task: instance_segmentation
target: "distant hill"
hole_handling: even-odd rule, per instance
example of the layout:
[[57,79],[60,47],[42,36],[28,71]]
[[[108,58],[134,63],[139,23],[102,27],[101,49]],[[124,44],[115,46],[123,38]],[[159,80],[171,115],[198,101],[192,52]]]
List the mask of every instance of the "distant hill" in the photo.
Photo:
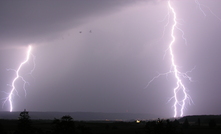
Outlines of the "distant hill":
[[[65,115],[70,115],[75,120],[117,120],[121,121],[120,120],[124,121],[137,120],[137,119],[142,120],[157,119],[159,116],[151,114],[133,113],[107,113],[89,112],[35,112],[29,111],[29,116],[30,114],[31,119],[49,119],[60,118]],[[18,119],[20,112],[0,112],[0,119]]]
[[184,122],[185,119],[187,118],[189,122],[195,123],[199,120],[197,119],[200,119],[201,123],[207,123],[211,120],[213,119],[217,122],[215,123],[219,123],[220,125],[221,121],[221,115],[188,115],[190,116],[185,116],[179,119],[179,121]]

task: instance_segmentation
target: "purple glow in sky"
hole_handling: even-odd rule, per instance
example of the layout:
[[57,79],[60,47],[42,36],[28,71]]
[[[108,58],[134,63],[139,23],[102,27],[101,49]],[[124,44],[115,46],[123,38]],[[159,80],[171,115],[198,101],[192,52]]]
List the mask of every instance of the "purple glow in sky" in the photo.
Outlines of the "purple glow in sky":
[[[106,112],[153,113],[163,117],[173,117],[173,101],[168,101],[173,95],[172,90],[176,83],[174,77],[170,75],[160,77],[151,83],[148,88],[144,88],[152,78],[160,73],[167,72],[170,68],[170,58],[169,54],[164,55],[169,43],[171,39],[170,33],[171,23],[163,30],[168,21],[164,19],[168,11],[167,1],[147,0],[110,0],[92,0],[88,1],[84,0],[60,1],[59,0],[49,1],[38,0],[34,1],[23,0],[19,1],[9,1],[0,1],[0,24],[1,28],[0,37],[0,91],[7,92],[11,88],[6,85],[11,82],[15,74],[10,71],[6,71],[7,68],[16,68],[20,61],[26,57],[24,52],[29,44],[34,44],[32,53],[36,56],[36,67],[31,77],[27,75],[26,79],[31,84],[27,86],[27,96],[14,97],[14,110],[19,111],[25,108],[31,111],[64,111],[68,112],[73,111]],[[188,92],[195,103],[185,108],[185,115],[200,114],[221,114],[221,108],[219,107],[221,88],[220,80],[221,74],[220,49],[221,37],[221,22],[218,18],[221,13],[220,7],[221,1],[200,0],[201,7],[206,16],[201,11],[201,10],[194,0],[171,1],[171,2],[177,14],[178,26],[184,30],[187,41],[186,45],[182,38],[182,33],[175,31],[178,45],[174,46],[175,59],[180,71],[185,72],[195,67],[194,71],[187,74],[192,78],[193,82],[183,80]],[[8,111],[9,108],[7,104],[1,111]],[[18,82],[18,90],[22,90],[22,85]],[[0,98],[5,98],[5,93],[0,93]],[[31,66],[26,68],[30,70]],[[214,12],[217,16],[213,15]]]

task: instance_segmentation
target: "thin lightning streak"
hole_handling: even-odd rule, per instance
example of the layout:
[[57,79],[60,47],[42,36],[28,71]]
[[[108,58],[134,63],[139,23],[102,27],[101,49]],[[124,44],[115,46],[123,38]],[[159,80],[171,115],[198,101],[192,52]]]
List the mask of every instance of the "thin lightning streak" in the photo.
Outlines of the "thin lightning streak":
[[[7,100],[8,101],[9,101],[10,108],[10,112],[14,111],[13,110],[13,102],[12,98],[14,94],[15,91],[18,95],[18,93],[15,86],[15,82],[20,78],[23,82],[23,88],[25,92],[25,97],[27,93],[26,92],[25,85],[29,83],[26,81],[25,80],[19,73],[21,69],[23,66],[24,65],[29,61],[31,53],[32,47],[29,45],[27,52],[26,59],[21,63],[17,69],[18,70],[13,70],[16,72],[16,76],[13,80],[11,86],[12,88],[8,95],[8,96],[5,100],[3,104],[5,104]],[[32,69],[31,72],[33,71]]]
[[221,18],[218,17],[210,8],[210,7],[200,4],[201,3],[197,0],[195,0],[195,2],[198,6],[200,10],[206,18],[206,16],[207,16],[203,9],[202,10],[202,6],[208,9],[210,13],[214,16],[220,21],[221,21]]
[[201,6],[201,5],[198,0],[195,0],[195,2],[198,6],[200,10],[203,14],[206,18],[206,14],[203,10]]
[[163,20],[167,19],[167,21],[166,25],[164,25],[163,33],[161,39],[164,37],[166,28],[169,24],[170,17],[169,10],[168,8],[168,12],[164,19],[161,21],[165,21]]

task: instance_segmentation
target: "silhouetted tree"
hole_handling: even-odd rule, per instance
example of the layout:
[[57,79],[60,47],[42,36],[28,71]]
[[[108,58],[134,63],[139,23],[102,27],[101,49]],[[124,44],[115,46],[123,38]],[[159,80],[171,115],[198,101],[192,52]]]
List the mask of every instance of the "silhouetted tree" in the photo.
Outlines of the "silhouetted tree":
[[187,129],[188,127],[189,129],[189,123],[187,118],[186,118],[183,124],[183,128]]
[[176,134],[182,134],[183,132],[183,131],[178,120],[176,119],[172,122],[173,126],[173,133]]
[[71,133],[73,134],[75,131],[75,125],[72,117],[68,115],[64,115],[66,116],[63,116],[60,120],[55,118],[53,122],[54,126],[55,125],[54,129],[54,133],[57,134],[67,134]]
[[161,134],[166,131],[165,130],[165,129],[163,121],[165,120],[158,118],[157,123],[156,121],[155,131],[157,134]]
[[173,122],[173,125],[176,127],[178,127],[180,124],[178,120],[176,118]]
[[169,134],[175,133],[174,132],[175,130],[172,122],[168,119],[166,121],[166,126],[165,130],[166,128],[166,133]]
[[22,134],[28,134],[32,132],[31,126],[31,122],[29,114],[28,110],[27,112],[25,108],[24,111],[20,113],[18,120],[19,121],[18,124],[18,129],[17,133]]

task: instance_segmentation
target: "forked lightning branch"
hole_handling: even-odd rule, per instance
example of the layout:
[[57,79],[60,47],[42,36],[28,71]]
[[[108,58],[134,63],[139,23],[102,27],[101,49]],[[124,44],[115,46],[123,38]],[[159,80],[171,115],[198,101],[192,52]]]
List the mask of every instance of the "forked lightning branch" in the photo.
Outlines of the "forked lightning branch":
[[[167,17],[171,17],[172,19],[172,26],[170,29],[170,37],[171,39],[169,45],[168,43],[168,48],[165,52],[169,52],[170,56],[171,69],[168,72],[160,74],[156,76],[151,80],[149,82],[147,86],[148,87],[154,80],[163,75],[173,74],[173,75],[175,79],[176,85],[173,89],[172,91],[173,93],[173,97],[169,100],[174,100],[173,106],[174,112],[174,117],[180,116],[182,117],[184,113],[185,106],[187,101],[191,100],[192,101],[190,97],[187,93],[186,88],[182,80],[182,78],[186,78],[190,80],[192,79],[187,75],[187,73],[180,72],[178,69],[178,66],[175,59],[176,57],[174,53],[174,45],[179,45],[176,41],[176,35],[174,34],[176,30],[180,31],[182,33],[182,37],[186,45],[186,40],[184,37],[184,31],[177,26],[177,15],[175,10],[172,5],[170,0],[168,0],[167,3],[169,11],[167,15]],[[168,22],[165,27],[167,27],[169,22]],[[180,98],[180,93],[182,96],[182,98]]]
[[[31,54],[32,48],[29,44],[26,54],[26,57],[20,64],[16,70],[14,70],[16,74],[15,78],[13,79],[11,85],[10,83],[11,88],[9,92],[8,91],[8,95],[3,103],[4,106],[5,103],[9,103],[10,112],[14,111],[13,110],[13,99],[16,93],[17,95],[18,91],[16,87],[16,83],[19,79],[22,80],[23,84],[23,88],[26,96],[26,84],[28,84],[28,83],[20,73],[21,69],[23,68],[25,64],[27,64],[31,57],[32,56],[33,56],[33,60],[34,60],[34,56]],[[30,71],[32,72],[34,68]],[[34,66],[35,68],[35,63]]]
[[[177,14],[172,4],[171,5],[171,0],[167,0],[167,4],[169,11],[167,15],[167,17],[171,17],[172,19],[172,25],[170,29],[170,37],[171,39],[169,45],[168,43],[168,48],[166,52],[169,52],[170,56],[171,70],[165,73],[159,74],[151,79],[147,85],[147,87],[156,79],[163,75],[173,74],[174,77],[176,81],[176,85],[173,89],[173,97],[168,101],[173,100],[174,100],[173,106],[174,112],[174,117],[178,117],[178,116],[182,117],[184,114],[184,112],[186,105],[187,102],[191,102],[192,101],[191,97],[187,93],[186,87],[183,82],[182,79],[187,79],[191,82],[191,78],[187,75],[187,73],[192,71],[194,68],[190,71],[184,72],[179,71],[178,66],[176,63],[177,56],[175,55],[174,50],[174,45],[179,45],[177,41],[176,40],[177,36],[175,35],[175,31],[177,30],[181,32],[183,40],[185,40],[184,41],[186,45],[187,40],[184,37],[184,31],[177,26],[178,23],[177,18]],[[204,11],[203,11],[202,7],[205,7],[213,16],[219,20],[221,20],[216,14],[212,12],[212,10],[208,7],[204,5],[200,4],[198,0],[195,0],[195,2],[199,9],[203,14],[205,17],[206,15]],[[169,22],[164,26],[164,28],[167,27]]]

